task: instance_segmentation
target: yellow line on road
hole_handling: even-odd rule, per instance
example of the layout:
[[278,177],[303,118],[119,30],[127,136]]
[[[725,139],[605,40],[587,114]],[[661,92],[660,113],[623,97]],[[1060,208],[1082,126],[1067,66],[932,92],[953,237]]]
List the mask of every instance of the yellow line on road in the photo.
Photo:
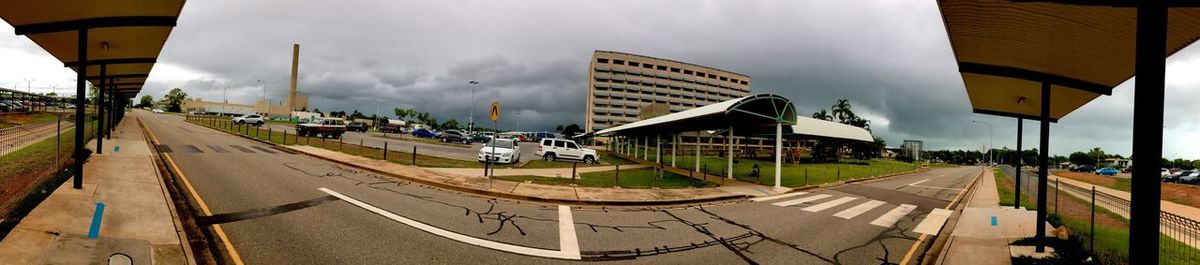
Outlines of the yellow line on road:
[[[913,256],[919,248],[922,243],[927,239],[928,234],[923,234],[918,237],[917,241],[912,245],[899,264],[902,265],[908,264],[911,260]],[[950,210],[951,206],[958,202],[963,196],[970,188],[983,174],[982,171],[971,183],[971,184],[961,190],[955,198],[944,207],[946,210]]]
[[[163,154],[163,156],[167,161],[171,169],[176,175],[180,177],[192,198],[196,201],[204,215],[209,216],[213,215],[209,208],[189,180],[178,167],[169,154]],[[214,230],[227,250],[231,258],[236,265],[244,265],[244,262],[219,224],[213,224]],[[147,128],[143,127],[155,145],[160,145],[160,143],[155,135]],[[138,120],[140,124],[141,120],[139,116]]]

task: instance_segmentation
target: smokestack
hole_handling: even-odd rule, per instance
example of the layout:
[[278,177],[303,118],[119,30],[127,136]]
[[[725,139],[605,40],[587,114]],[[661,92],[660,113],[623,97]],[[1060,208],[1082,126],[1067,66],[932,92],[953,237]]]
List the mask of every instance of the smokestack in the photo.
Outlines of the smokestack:
[[297,90],[298,68],[299,45],[294,43],[293,50],[293,57],[291,71],[290,87],[290,91],[288,101],[289,112],[292,111],[296,111],[296,104]]

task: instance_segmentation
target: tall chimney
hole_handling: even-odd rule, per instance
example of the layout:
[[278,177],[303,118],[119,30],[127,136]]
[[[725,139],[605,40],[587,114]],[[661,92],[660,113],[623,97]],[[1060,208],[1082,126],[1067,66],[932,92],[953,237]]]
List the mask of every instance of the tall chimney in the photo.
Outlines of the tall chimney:
[[291,71],[290,87],[290,91],[288,101],[289,112],[297,110],[296,105],[297,90],[298,68],[299,44],[294,44],[293,49],[293,57]]

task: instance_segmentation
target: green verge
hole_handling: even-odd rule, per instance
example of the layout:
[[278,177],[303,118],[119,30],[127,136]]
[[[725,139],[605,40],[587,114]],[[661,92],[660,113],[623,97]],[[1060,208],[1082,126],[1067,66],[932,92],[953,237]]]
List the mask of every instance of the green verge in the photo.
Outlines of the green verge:
[[[1015,206],[1014,201],[1015,193],[1014,189],[1007,187],[1007,184],[1016,184],[1012,181],[1011,181],[1003,171],[999,169],[994,169],[994,177],[997,184],[997,189],[999,196],[999,202],[1001,206]],[[1020,196],[1021,203],[1026,209],[1036,211],[1038,206],[1030,201],[1027,196]]]
[[[546,161],[536,157],[529,158],[521,158],[524,160],[530,160],[518,168],[532,169],[545,168],[571,168],[573,163],[572,161]],[[634,162],[611,154],[603,151],[596,151],[601,164],[588,164],[578,163],[577,167],[593,167],[600,166],[623,165],[634,164]]]
[[641,169],[621,170],[618,179],[615,171],[593,172],[580,174],[579,178],[575,180],[568,178],[533,176],[497,176],[496,179],[517,182],[526,182],[549,185],[574,185],[582,187],[592,187],[609,188],[616,187],[642,189],[655,187],[667,189],[698,187],[713,187],[715,184],[673,173],[665,172],[663,178],[657,180],[654,176],[654,170],[646,168]]
[[[35,143],[24,148],[13,151],[0,157],[0,179],[4,179],[17,176],[25,176],[40,170],[44,170],[54,166],[56,143],[55,138],[50,138]],[[74,148],[74,141],[75,129],[64,130],[62,136],[58,138],[58,156],[63,160],[70,159]],[[85,126],[85,143],[93,138],[93,133],[96,122],[92,121]]]
[[[788,187],[798,187],[867,178],[916,170],[919,165],[886,159],[856,160],[845,159],[839,162],[827,163],[785,163],[781,165],[781,185]],[[773,183],[774,161],[766,157],[761,158],[736,158],[733,167],[733,175],[740,180],[754,182],[761,182]],[[727,157],[702,156],[700,160],[702,172],[718,176],[726,176]],[[678,155],[675,166],[684,169],[694,169],[695,157],[688,155]],[[663,157],[663,165],[671,165],[672,157],[668,154]],[[758,165],[758,177],[753,174],[755,165]],[[652,148],[652,154],[647,158],[651,161],[655,161]]]

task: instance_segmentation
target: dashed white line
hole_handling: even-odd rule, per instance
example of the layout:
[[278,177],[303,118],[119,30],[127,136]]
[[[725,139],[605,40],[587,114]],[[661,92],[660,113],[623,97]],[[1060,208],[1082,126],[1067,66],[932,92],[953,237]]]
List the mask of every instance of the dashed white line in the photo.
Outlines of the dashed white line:
[[754,202],[758,202],[774,200],[792,197],[807,194],[807,192],[795,192],[793,193],[789,193],[777,195],[751,198],[750,200]]
[[853,197],[843,197],[837,199],[804,208],[802,210],[810,212],[817,212],[825,210],[844,203],[857,199]]
[[923,180],[906,185],[907,186],[913,186],[918,185],[925,182],[929,181],[931,179],[925,179]]
[[[398,222],[429,233],[453,240],[482,247],[518,254],[561,259],[580,260],[581,256],[575,236],[573,221],[570,212],[567,207],[564,218],[564,206],[560,206],[559,210],[560,244],[561,250],[551,250],[527,247],[492,241],[473,237],[442,229],[417,221],[406,218],[323,187],[320,190],[354,205]],[[568,229],[563,229],[566,224],[570,224]],[[567,249],[569,247],[574,249]]]
[[882,201],[876,200],[872,200],[834,214],[834,216],[839,217],[845,219],[851,219],[859,215],[875,208],[885,203]]
[[916,226],[913,231],[918,233],[930,235],[937,235],[953,211],[939,208],[935,208],[925,217],[923,221]]
[[872,221],[870,224],[883,227],[891,227],[897,222],[904,216],[913,211],[917,206],[913,205],[905,204],[901,204],[901,205],[893,209],[887,213]]
[[823,194],[818,194],[812,196],[794,200],[773,203],[773,205],[778,206],[785,207],[804,203],[818,200],[826,198],[831,197],[831,195]]

